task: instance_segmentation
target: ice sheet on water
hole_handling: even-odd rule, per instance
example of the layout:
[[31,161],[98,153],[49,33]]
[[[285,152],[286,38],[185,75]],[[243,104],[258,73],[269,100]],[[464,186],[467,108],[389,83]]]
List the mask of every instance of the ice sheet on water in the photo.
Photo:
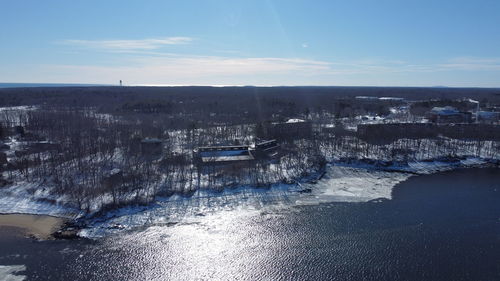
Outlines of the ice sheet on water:
[[5,281],[21,281],[26,279],[26,276],[19,274],[21,272],[26,270],[26,267],[23,265],[0,265],[0,280]]
[[392,188],[397,184],[407,179],[411,175],[403,173],[388,172],[367,168],[337,165],[328,168],[324,178],[313,186],[310,187],[314,189],[314,194],[317,198],[319,202],[363,202],[381,198],[391,199]]

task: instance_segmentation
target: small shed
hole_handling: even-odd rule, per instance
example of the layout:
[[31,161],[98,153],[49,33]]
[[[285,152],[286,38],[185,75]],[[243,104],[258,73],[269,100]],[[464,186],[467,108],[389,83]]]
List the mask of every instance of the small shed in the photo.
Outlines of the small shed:
[[257,157],[264,158],[274,157],[278,155],[279,149],[280,147],[277,141],[277,140],[272,139],[274,140],[270,140],[260,141],[255,144],[255,154]]
[[150,156],[161,155],[163,151],[163,141],[159,139],[155,138],[146,138],[141,141],[140,147],[141,145],[141,152],[143,155]]
[[21,136],[24,136],[25,134],[25,130],[23,126],[15,126],[14,129],[15,134],[17,134]]
[[103,185],[107,188],[110,188],[118,186],[122,184],[123,182],[123,174],[121,170],[117,168],[110,170],[105,176],[104,176],[102,181]]
[[279,148],[279,146],[276,140],[272,139],[274,140],[266,140],[258,142],[255,145],[255,149],[259,151],[268,151],[275,150]]

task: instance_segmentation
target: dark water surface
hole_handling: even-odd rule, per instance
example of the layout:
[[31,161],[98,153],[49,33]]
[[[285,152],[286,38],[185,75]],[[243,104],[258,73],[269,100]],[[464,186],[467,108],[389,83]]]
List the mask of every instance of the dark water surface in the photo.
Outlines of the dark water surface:
[[394,188],[392,200],[362,203],[333,203],[305,206],[294,206],[279,210],[263,208],[256,210],[236,210],[201,216],[192,221],[169,226],[153,226],[93,241],[49,241],[39,242],[17,236],[7,229],[0,230],[0,265],[25,265],[26,270],[19,273],[29,280],[297,280],[500,280],[500,169],[468,169],[412,178]]

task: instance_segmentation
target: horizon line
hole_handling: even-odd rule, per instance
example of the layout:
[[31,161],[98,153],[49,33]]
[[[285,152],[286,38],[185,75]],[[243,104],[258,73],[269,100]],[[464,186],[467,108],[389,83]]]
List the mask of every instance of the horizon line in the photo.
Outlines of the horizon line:
[[[442,89],[449,88],[465,89],[469,88],[474,89],[500,89],[500,86],[445,86],[441,85],[429,86],[414,86],[408,85],[404,86],[388,85],[379,86],[371,85],[277,85],[263,85],[223,84],[202,85],[190,84],[126,84],[121,86],[118,84],[83,83],[50,82],[36,83],[38,82],[0,82],[0,85],[12,85],[12,87],[0,87],[1,88],[20,88],[31,87],[40,88],[53,86],[62,87],[71,87],[75,86],[86,87],[212,87],[216,88],[233,87],[260,87],[264,88],[279,87],[322,87],[326,88],[331,87],[340,87],[363,88],[444,88]],[[18,85],[20,86],[13,86]]]

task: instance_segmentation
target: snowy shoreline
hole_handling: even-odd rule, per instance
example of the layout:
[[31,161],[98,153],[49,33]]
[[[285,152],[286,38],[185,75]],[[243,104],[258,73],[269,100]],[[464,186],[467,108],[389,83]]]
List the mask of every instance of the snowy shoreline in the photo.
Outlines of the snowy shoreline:
[[83,223],[80,233],[81,237],[95,238],[104,236],[124,230],[151,225],[173,224],[196,217],[221,210],[225,211],[246,208],[256,210],[266,207],[286,206],[317,204],[331,202],[365,202],[383,198],[391,199],[392,189],[398,184],[413,176],[437,173],[462,168],[477,168],[494,166],[498,167],[500,161],[493,159],[486,159],[470,157],[463,157],[459,159],[444,159],[404,163],[390,163],[367,159],[339,159],[328,164],[324,173],[320,172],[303,178],[295,183],[277,183],[265,188],[259,188],[247,186],[226,189],[222,192],[203,190],[195,191],[191,196],[175,195],[167,197],[158,197],[154,203],[146,206],[128,206],[106,212],[103,216],[85,218],[85,214],[69,207],[30,198],[22,182],[0,191],[0,214],[22,214],[47,215],[69,219]]
[[275,210],[301,205],[310,205],[334,202],[365,202],[392,198],[392,189],[412,176],[430,174],[462,168],[484,168],[498,165],[497,161],[477,158],[465,158],[457,162],[449,163],[439,161],[411,163],[407,165],[395,165],[381,168],[375,165],[371,165],[358,161],[357,163],[333,162],[326,167],[326,172],[320,181],[314,182],[314,175],[310,175],[299,182],[292,184],[274,184],[267,188],[258,188],[247,186],[227,189],[222,192],[206,191],[196,191],[192,196],[188,197],[177,195],[158,199],[153,205],[138,207],[131,206],[107,212],[105,216],[90,221],[80,232],[80,236],[90,238],[96,238],[118,233],[124,230],[131,230],[148,226],[166,225],[171,226],[180,223],[197,222],[197,217],[213,214],[220,211],[226,211],[243,210],[253,212],[266,212],[267,208]]

